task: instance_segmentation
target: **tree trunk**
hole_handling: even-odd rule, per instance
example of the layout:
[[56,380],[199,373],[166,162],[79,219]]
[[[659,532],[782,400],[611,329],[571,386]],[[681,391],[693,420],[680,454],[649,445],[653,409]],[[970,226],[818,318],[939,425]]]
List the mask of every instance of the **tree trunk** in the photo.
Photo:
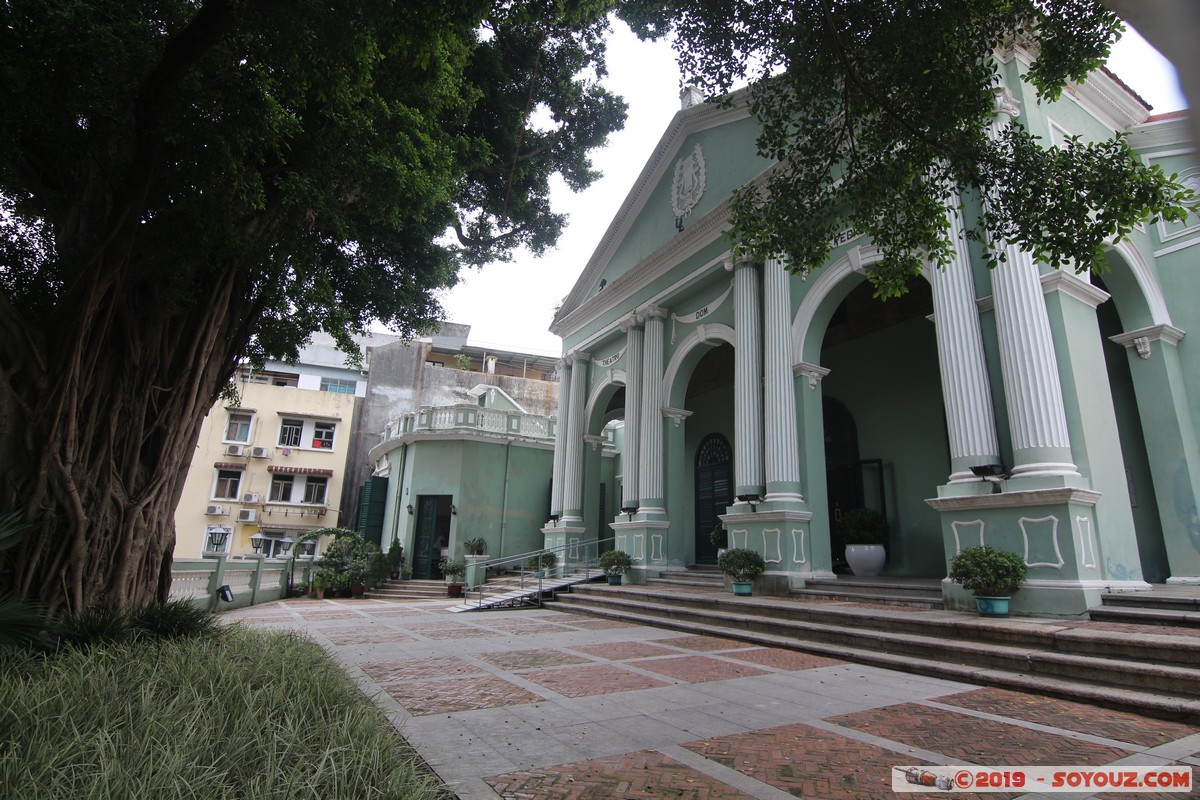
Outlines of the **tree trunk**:
[[90,269],[91,281],[81,281],[56,307],[52,319],[28,320],[0,298],[0,430],[0,454],[5,457],[0,479],[0,509],[22,509],[37,526],[16,549],[9,551],[0,574],[23,596],[72,612],[95,606],[126,610],[168,597],[175,535],[173,517],[203,418],[230,377],[250,332],[252,305],[233,268],[204,275],[204,288],[188,291],[160,279],[130,292],[133,270],[125,263]]

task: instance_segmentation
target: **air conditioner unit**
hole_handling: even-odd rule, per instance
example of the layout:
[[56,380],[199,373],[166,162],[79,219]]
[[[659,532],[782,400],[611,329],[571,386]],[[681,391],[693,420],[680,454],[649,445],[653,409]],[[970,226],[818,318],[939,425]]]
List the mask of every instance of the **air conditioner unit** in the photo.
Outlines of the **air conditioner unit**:
[[220,505],[208,505],[206,508],[206,515],[211,516],[223,516],[227,513],[225,507]]
[[253,509],[243,509],[238,512],[238,522],[251,523],[256,522],[257,516],[257,511]]
[[224,452],[226,456],[243,456],[245,449],[244,445],[230,444],[232,445],[227,445]]
[[261,502],[260,494],[256,492],[250,492],[242,494],[242,503],[251,504],[255,504]]
[[251,456],[255,458],[269,458],[271,455],[271,449],[267,447],[257,446],[251,448]]

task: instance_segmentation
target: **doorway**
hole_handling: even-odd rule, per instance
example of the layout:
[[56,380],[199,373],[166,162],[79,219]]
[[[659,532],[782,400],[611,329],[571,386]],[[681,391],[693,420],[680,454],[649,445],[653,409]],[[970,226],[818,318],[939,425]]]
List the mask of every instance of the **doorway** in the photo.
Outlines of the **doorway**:
[[452,495],[420,495],[417,499],[417,518],[415,522],[415,531],[413,553],[413,577],[417,579],[432,579],[441,578],[442,574],[437,564],[449,555],[449,538],[450,534]]
[[712,544],[710,536],[712,530],[719,521],[719,517],[734,500],[732,474],[733,453],[728,440],[720,434],[713,433],[706,437],[700,444],[695,459],[695,564],[715,564],[717,559],[717,548]]

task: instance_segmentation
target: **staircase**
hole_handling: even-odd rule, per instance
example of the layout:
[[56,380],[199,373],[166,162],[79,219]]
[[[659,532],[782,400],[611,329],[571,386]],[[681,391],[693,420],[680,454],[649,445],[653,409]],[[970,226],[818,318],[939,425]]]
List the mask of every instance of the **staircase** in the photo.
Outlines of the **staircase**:
[[813,600],[838,601],[855,601],[898,606],[934,609],[943,609],[941,581],[936,579],[872,578],[846,577],[826,580],[807,580],[805,589],[792,589],[791,596]]
[[1108,593],[1102,595],[1102,606],[1090,610],[1091,619],[1098,621],[1132,623],[1148,625],[1200,628],[1200,586],[1170,586],[1158,585],[1150,592]]
[[715,565],[692,565],[684,569],[669,569],[661,570],[657,577],[648,577],[646,583],[651,586],[675,588],[686,590],[707,590],[715,592],[725,591],[724,576]]
[[919,674],[1047,694],[1196,723],[1200,722],[1200,637],[1166,629],[1129,632],[1126,625],[1115,631],[1080,620],[1011,619],[992,620],[961,613],[886,605],[865,605],[792,598],[736,598],[729,594],[665,591],[661,588],[581,586],[552,605],[558,611],[580,613],[699,634],[718,635],[772,647],[784,647]]
[[382,583],[377,587],[366,592],[363,596],[374,599],[403,600],[419,600],[442,599],[447,598],[447,583],[443,580],[425,580],[414,579],[410,580],[389,580]]

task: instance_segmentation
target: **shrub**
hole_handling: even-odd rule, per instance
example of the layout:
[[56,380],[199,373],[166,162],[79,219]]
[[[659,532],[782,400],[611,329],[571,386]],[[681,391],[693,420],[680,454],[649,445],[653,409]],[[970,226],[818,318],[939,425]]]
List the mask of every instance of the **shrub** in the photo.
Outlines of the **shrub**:
[[128,617],[128,627],[135,635],[155,639],[170,639],[214,635],[222,630],[218,622],[215,614],[186,600],[175,600],[164,603],[152,603],[130,613]]
[[842,514],[836,525],[837,536],[842,545],[886,545],[889,535],[889,526],[881,513],[867,508],[855,508]]
[[481,537],[469,538],[463,542],[464,551],[466,555],[480,556],[486,554],[487,550],[487,541]]
[[465,572],[465,563],[460,559],[444,559],[439,562],[439,568],[445,577],[452,579],[460,578]]
[[728,533],[723,524],[719,521],[710,532],[710,542],[718,550],[728,548]]
[[621,550],[610,550],[601,554],[599,558],[599,565],[607,575],[623,575],[632,569],[632,560],[629,554]]
[[766,570],[764,558],[756,551],[743,548],[736,548],[728,550],[718,558],[718,567],[735,582],[748,582]]
[[65,620],[60,640],[64,644],[84,649],[104,645],[120,643],[128,639],[130,634],[127,616],[121,612],[103,607],[89,608],[69,617]]
[[990,546],[966,547],[953,557],[949,574],[951,580],[981,597],[1006,597],[1019,590],[1027,578],[1028,568],[1023,557],[1014,552],[996,549]]

